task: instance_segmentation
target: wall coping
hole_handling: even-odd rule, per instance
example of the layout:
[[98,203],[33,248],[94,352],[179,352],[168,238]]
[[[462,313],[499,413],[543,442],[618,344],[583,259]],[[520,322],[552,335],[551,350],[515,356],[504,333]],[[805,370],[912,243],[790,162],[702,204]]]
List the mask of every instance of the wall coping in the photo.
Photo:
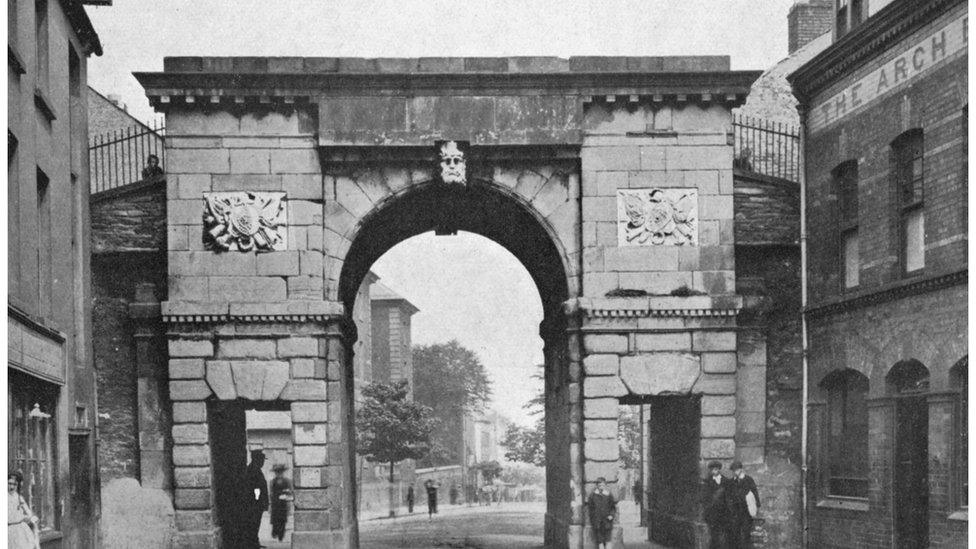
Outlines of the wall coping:
[[333,301],[292,300],[275,302],[211,302],[165,301],[160,304],[161,314],[164,322],[173,323],[224,322],[231,321],[260,322],[298,322],[325,321],[342,318],[345,310],[341,303]]
[[743,307],[742,297],[737,295],[723,295],[721,296],[658,296],[607,298],[575,298],[564,303],[564,309],[567,314],[581,313],[585,317],[610,318],[653,317],[727,317],[736,316]]

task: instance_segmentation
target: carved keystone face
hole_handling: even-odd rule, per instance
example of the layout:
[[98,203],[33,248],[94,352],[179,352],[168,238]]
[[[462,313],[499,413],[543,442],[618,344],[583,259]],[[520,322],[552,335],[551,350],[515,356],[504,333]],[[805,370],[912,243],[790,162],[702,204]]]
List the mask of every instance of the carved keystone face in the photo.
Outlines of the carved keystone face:
[[463,151],[461,151],[455,141],[448,141],[441,146],[440,151],[440,156],[441,178],[446,183],[453,183],[462,184],[466,183],[466,162]]

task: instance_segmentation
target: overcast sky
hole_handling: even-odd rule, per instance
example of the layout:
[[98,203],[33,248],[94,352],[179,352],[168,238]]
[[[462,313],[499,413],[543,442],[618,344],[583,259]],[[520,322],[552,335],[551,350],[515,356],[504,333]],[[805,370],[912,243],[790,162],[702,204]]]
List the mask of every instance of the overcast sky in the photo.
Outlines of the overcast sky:
[[[89,84],[104,94],[119,94],[135,116],[144,121],[154,116],[132,71],[162,71],[163,56],[346,56],[381,57],[542,55],[547,56],[598,55],[730,55],[733,69],[765,69],[786,56],[787,13],[794,0],[536,0],[496,0],[488,3],[465,0],[302,0],[115,0],[111,7],[87,7],[106,53],[89,61]],[[504,413],[527,424],[520,407],[542,384],[530,378],[534,365],[543,361],[537,323],[542,319],[541,300],[527,272],[509,252],[482,237],[463,233],[453,237],[418,236],[395,247],[373,266],[384,282],[421,308],[413,321],[413,341],[422,344],[456,339],[479,354],[495,381],[496,407]]]

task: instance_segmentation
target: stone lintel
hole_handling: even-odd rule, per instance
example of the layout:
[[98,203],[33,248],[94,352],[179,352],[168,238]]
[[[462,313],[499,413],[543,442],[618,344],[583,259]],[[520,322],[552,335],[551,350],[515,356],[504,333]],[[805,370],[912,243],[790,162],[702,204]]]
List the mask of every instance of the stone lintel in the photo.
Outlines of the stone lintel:
[[320,322],[343,319],[344,307],[341,303],[332,301],[291,300],[272,302],[214,302],[166,301],[161,304],[161,312],[164,321],[170,323],[262,322]]
[[631,318],[654,317],[735,317],[742,308],[742,296],[729,294],[714,296],[653,296],[631,297],[575,298],[563,303],[566,314],[579,314],[591,318]]

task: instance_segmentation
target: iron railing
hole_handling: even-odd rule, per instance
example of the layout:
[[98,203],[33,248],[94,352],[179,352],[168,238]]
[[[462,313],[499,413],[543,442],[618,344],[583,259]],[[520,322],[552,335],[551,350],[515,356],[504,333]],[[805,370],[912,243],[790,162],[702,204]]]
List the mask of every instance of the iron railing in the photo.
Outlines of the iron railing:
[[134,183],[144,179],[143,172],[148,166],[149,157],[154,154],[159,161],[160,173],[165,173],[165,126],[160,122],[155,122],[152,126],[140,125],[117,130],[93,137],[90,141],[89,151],[90,169],[90,189],[92,194]]
[[734,167],[740,170],[793,181],[799,181],[800,151],[799,128],[793,125],[736,114],[733,118],[734,148]]

